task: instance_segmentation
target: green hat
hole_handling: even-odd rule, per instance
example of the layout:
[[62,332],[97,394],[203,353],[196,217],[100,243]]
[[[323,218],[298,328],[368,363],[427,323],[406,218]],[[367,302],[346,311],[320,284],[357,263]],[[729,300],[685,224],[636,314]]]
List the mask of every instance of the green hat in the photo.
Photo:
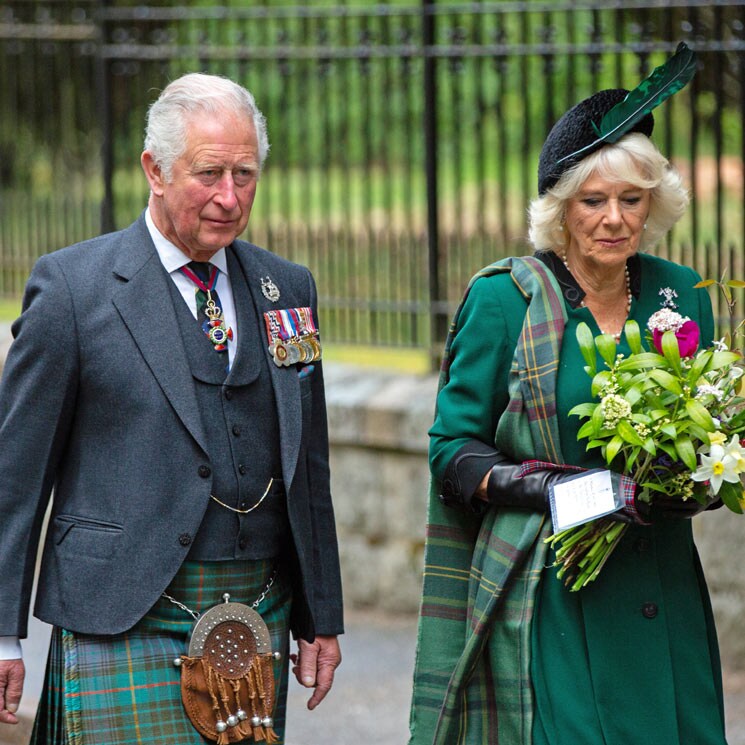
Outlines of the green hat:
[[545,141],[539,158],[538,177],[538,192],[541,196],[556,183],[564,173],[589,155],[607,144],[616,143],[625,133],[638,132],[650,137],[655,122],[650,112],[669,97],[684,87],[694,75],[696,68],[696,54],[681,41],[674,55],[630,92],[624,89],[611,89],[603,90],[576,104],[556,122]]

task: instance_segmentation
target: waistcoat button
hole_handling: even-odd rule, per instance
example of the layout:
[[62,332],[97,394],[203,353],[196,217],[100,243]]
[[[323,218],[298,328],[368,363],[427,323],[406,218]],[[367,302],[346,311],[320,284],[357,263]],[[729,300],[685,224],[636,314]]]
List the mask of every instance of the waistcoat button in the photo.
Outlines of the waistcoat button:
[[232,430],[233,435],[237,437],[238,436],[240,436],[241,432],[241,428],[237,425],[233,425]]
[[233,396],[233,392],[231,388],[226,388],[224,391],[224,395],[227,400],[231,400]]
[[200,465],[198,469],[198,475],[203,478],[208,478],[211,474],[211,468],[205,465]]
[[190,534],[186,533],[179,534],[179,543],[183,546],[187,546],[191,544],[192,538]]

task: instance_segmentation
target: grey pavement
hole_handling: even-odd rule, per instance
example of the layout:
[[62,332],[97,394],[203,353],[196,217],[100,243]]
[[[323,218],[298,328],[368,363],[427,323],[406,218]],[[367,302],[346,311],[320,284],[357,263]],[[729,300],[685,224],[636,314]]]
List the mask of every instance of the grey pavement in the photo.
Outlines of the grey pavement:
[[[358,745],[375,742],[391,745],[404,745],[407,741],[407,725],[417,621],[411,616],[397,617],[378,613],[354,611],[347,614],[347,633],[341,638],[343,661],[337,673],[333,689],[325,701],[312,713],[305,706],[309,692],[292,681],[288,698],[288,715],[286,745]],[[34,619],[30,625],[29,638],[23,645],[28,669],[27,687],[21,710],[23,724],[15,728],[4,727],[0,732],[0,745],[27,745],[31,721],[41,687],[49,628]],[[745,745],[745,671],[737,673],[727,672],[725,678],[728,745]]]

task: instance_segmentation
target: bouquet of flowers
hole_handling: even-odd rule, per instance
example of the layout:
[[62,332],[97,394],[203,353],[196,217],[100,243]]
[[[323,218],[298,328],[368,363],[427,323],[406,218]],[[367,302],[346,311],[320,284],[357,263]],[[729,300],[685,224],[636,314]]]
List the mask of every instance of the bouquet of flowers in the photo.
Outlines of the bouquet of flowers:
[[[614,338],[603,334],[595,339],[586,323],[578,326],[577,337],[597,402],[576,405],[569,413],[586,419],[578,433],[578,439],[587,438],[587,449],[599,448],[609,469],[627,475],[637,483],[637,501],[653,510],[655,499],[694,501],[706,505],[718,499],[733,512],[742,513],[745,506],[742,480],[745,475],[745,448],[741,439],[745,430],[745,398],[742,394],[745,361],[739,352],[729,350],[723,341],[708,349],[698,349],[699,331],[697,324],[676,312],[675,291],[665,288],[659,292],[666,298],[662,308],[649,319],[647,339],[649,351],[644,350],[638,323],[628,320],[624,329],[631,352],[629,356],[618,354]],[[551,535],[548,540],[556,549],[556,563],[561,566],[558,574],[574,592],[595,580],[629,524],[605,517]],[[598,371],[596,349],[606,366]]]

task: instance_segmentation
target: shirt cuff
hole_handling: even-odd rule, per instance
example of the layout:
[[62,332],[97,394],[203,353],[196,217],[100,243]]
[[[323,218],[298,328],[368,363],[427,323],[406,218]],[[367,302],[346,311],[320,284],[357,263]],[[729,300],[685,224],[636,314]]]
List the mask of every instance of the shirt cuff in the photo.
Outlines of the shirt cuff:
[[15,636],[0,636],[0,660],[22,659],[22,651],[19,637]]

